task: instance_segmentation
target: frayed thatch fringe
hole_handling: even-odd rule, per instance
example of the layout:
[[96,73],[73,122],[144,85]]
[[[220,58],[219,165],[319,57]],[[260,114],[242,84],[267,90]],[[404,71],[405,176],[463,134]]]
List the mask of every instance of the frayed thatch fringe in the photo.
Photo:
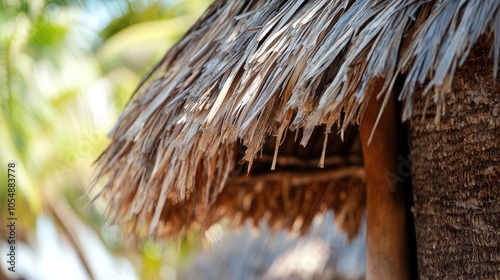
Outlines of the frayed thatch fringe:
[[[399,76],[404,73],[404,82],[399,99],[404,103],[403,119],[410,118],[412,111],[412,97],[417,85],[427,84],[424,92],[428,101],[438,104],[437,119],[445,112],[443,101],[449,91],[455,69],[461,65],[481,34],[491,37],[495,75],[497,71],[500,46],[500,1],[411,0],[375,1],[370,0],[332,1],[289,1],[267,0],[237,1],[218,0],[146,77],[109,135],[114,140],[98,160],[98,178],[109,176],[103,191],[109,201],[109,210],[123,222],[134,220],[150,229],[150,233],[156,232],[159,222],[169,224],[169,217],[161,216],[166,206],[191,207],[190,199],[207,206],[214,202],[227,183],[237,160],[237,145],[241,142],[246,148],[243,160],[248,161],[248,171],[269,136],[276,136],[274,162],[286,131],[304,129],[299,143],[306,146],[316,126],[324,126],[325,142],[318,164],[323,165],[329,135],[338,124],[341,135],[349,125],[359,122],[370,96],[377,94],[386,101]],[[373,83],[381,78],[384,82],[380,92],[374,92]]]

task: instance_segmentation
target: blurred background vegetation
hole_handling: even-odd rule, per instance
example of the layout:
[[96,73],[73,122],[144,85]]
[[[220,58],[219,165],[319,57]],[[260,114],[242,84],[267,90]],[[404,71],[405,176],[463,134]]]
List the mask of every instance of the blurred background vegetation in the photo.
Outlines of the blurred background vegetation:
[[2,224],[6,223],[7,198],[6,193],[7,163],[16,162],[16,200],[18,265],[16,274],[6,271],[5,256],[7,231],[2,225],[0,278],[49,279],[80,279],[175,279],[176,270],[197,245],[193,242],[176,240],[160,244],[148,241],[139,248],[127,245],[116,227],[105,223],[102,217],[103,202],[98,202],[94,208],[83,211],[89,200],[85,192],[92,178],[93,162],[109,142],[106,136],[142,76],[182,35],[208,7],[211,0],[0,0],[0,199]]

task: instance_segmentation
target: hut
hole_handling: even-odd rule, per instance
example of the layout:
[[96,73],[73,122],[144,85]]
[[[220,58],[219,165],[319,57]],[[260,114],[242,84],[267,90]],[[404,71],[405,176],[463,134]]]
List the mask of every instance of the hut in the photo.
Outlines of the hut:
[[[160,237],[176,235],[190,228],[206,228],[224,216],[238,224],[249,218],[266,218],[272,227],[307,231],[315,213],[334,209],[342,227],[355,236],[365,201],[367,210],[367,279],[404,279],[409,277],[407,223],[414,217],[419,277],[424,278],[440,277],[493,278],[500,276],[499,221],[500,151],[500,97],[497,77],[500,49],[500,1],[410,0],[373,1],[369,0],[309,1],[258,0],[244,1],[216,0],[199,20],[144,78],[109,135],[113,141],[99,158],[97,179],[106,181],[101,194],[107,199],[109,216],[122,225],[127,233],[139,238],[148,234]],[[403,186],[411,180],[413,190],[413,215],[408,218]],[[402,155],[406,144],[409,148],[411,169]]]

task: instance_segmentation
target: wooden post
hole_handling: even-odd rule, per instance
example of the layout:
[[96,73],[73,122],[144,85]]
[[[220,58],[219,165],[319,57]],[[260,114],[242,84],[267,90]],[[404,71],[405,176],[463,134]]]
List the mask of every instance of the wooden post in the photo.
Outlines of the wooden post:
[[367,221],[367,264],[366,279],[385,280],[395,279],[396,280],[409,279],[409,264],[404,197],[402,187],[397,181],[390,179],[398,176],[398,122],[400,117],[397,111],[394,94],[392,93],[370,142],[368,142],[382,105],[382,100],[376,100],[376,96],[372,96],[369,102],[360,124],[360,131],[365,169],[366,169]]

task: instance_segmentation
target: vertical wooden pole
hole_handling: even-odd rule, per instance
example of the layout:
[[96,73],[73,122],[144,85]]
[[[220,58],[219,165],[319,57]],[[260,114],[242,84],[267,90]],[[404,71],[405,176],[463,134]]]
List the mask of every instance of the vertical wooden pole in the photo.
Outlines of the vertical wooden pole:
[[368,141],[382,105],[382,100],[377,100],[374,95],[370,99],[360,125],[360,131],[365,169],[366,169],[367,221],[367,263],[366,280],[377,280],[381,279],[388,280],[393,279],[398,280],[409,279],[409,264],[404,197],[402,187],[397,181],[390,179],[398,176],[398,122],[400,117],[397,111],[394,95],[392,93],[390,99],[384,110],[370,143]]

